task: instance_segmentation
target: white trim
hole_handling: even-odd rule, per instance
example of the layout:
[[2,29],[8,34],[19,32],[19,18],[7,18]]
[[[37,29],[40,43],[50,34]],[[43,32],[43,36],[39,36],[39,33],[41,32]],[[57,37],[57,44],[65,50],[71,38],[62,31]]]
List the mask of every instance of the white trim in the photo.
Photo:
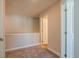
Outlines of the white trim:
[[6,53],[8,51],[19,50],[17,49],[27,48],[40,45],[40,43],[36,44],[34,44],[27,46],[18,47],[9,49],[6,49]]
[[74,56],[74,0],[67,0],[67,22],[68,20],[67,25],[67,58],[73,58]]
[[7,35],[21,35],[32,34],[41,34],[39,33],[15,33],[13,34],[4,34]]
[[66,8],[66,0],[61,0],[61,58],[65,58],[64,53],[65,55],[65,33],[64,35],[65,31],[65,15],[66,17],[64,9],[65,11]]
[[[67,58],[72,58],[74,55],[74,0],[62,0],[61,7],[61,57],[64,58],[65,58],[64,53],[65,55],[65,51],[67,48],[67,53],[66,51],[67,55]],[[64,36],[65,28],[65,16],[67,16],[67,42],[65,42],[65,34]],[[67,5],[67,9],[66,7],[67,11],[67,15],[64,14],[64,9]],[[67,47],[66,49],[65,45],[66,43]]]
[[2,40],[4,41],[0,41],[0,58],[4,58],[5,56],[5,33],[4,26],[4,22],[3,24],[5,17],[5,0],[0,0],[0,38],[4,39]]
[[61,57],[60,53],[57,52],[49,48],[47,48],[48,50],[60,57]]

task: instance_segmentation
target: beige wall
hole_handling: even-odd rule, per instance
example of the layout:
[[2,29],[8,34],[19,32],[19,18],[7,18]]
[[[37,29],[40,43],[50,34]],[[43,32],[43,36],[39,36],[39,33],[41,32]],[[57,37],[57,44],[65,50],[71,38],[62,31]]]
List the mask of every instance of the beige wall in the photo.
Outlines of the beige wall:
[[40,30],[40,21],[38,17],[36,18],[32,18],[34,19],[33,22],[33,32],[39,32]]
[[5,24],[5,31],[7,34],[11,34],[14,33],[12,34],[17,33],[28,33],[39,32],[39,20],[37,19],[31,18],[33,17],[28,17],[21,15],[6,15]]
[[61,41],[60,38],[61,32],[60,34],[61,29],[60,31],[61,26],[59,25],[61,25],[60,14],[60,2],[58,2],[55,4],[45,12],[42,14],[41,13],[41,17],[43,14],[43,16],[47,14],[48,16],[48,48],[50,49],[57,54],[60,55],[60,48],[61,50],[60,45]]
[[39,35],[40,37],[39,32],[39,19],[37,18],[29,17],[21,15],[16,15],[12,14],[10,15],[6,15],[5,24],[5,30],[6,36],[5,34],[6,46],[6,50],[9,50],[7,51],[11,50],[15,50],[20,48],[24,48],[32,46],[38,45],[40,41],[38,40],[40,40]]
[[6,44],[5,48],[7,51],[11,50],[15,50],[21,48],[25,48],[38,45],[40,44],[40,37],[39,39],[40,35],[39,33],[18,33],[16,34],[10,34],[5,36],[6,38]]

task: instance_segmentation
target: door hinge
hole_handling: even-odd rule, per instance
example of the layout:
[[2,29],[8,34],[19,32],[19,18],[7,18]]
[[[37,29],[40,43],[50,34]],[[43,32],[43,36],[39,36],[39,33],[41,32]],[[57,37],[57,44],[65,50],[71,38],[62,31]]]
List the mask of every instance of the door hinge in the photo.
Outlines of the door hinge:
[[66,12],[67,12],[67,9],[63,10]]
[[67,58],[67,54],[63,55],[66,57],[64,58]]
[[0,38],[0,41],[3,41],[3,38]]
[[67,32],[64,33],[67,34]]

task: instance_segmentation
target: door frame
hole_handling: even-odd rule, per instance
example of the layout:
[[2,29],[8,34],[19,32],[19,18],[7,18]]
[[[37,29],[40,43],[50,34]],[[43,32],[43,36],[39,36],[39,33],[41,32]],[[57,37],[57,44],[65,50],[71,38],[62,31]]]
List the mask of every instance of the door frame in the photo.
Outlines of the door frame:
[[2,12],[2,16],[1,14],[2,18],[1,16],[2,20],[1,18],[2,21],[1,25],[2,23],[1,27],[2,26],[1,30],[2,28],[2,33],[0,35],[2,36],[0,37],[2,42],[1,41],[2,48],[2,52],[1,50],[2,56],[1,54],[0,58],[4,58],[5,56],[5,32],[4,25],[5,13],[5,0],[1,0],[1,6],[2,10],[1,8]]
[[[73,58],[74,56],[74,0],[62,0],[61,3],[61,57],[66,58]],[[62,16],[63,16],[63,17],[62,18]],[[66,26],[66,24],[67,24],[67,25]]]
[[[41,45],[44,44],[48,44],[48,19],[48,15],[44,15],[46,16],[40,16],[40,31],[41,43],[40,41]],[[47,31],[46,34],[47,34],[46,37],[46,42],[44,42],[44,31],[43,33],[44,29],[44,20],[46,22],[47,26],[47,28],[45,30]],[[45,20],[43,19],[46,18]]]
[[67,58],[74,58],[74,0],[67,0]]
[[66,51],[65,46],[66,48],[65,37],[65,14],[66,4],[66,0],[61,0],[61,58],[65,58]]
[[[63,15],[64,14],[64,10],[65,10],[65,4],[66,3],[65,0],[62,0],[62,2],[61,2],[61,16],[63,16],[63,17],[61,17],[61,57],[66,57],[64,55],[65,54],[65,36],[64,33],[65,33],[65,25],[64,24],[65,24],[65,18],[64,18],[65,16]],[[74,43],[73,43],[74,42],[74,39],[72,40],[73,46],[71,48],[72,48],[72,51],[73,51],[72,54],[71,54],[71,52],[69,52],[70,50],[67,49],[68,51],[67,52],[68,55],[71,54],[71,56],[68,56],[68,57],[73,57],[74,54]],[[4,5],[3,6],[5,8],[5,0],[3,0],[3,3]],[[74,25],[74,20],[72,20],[72,22],[73,24],[72,25]],[[74,3],[74,0],[72,0],[72,3]],[[5,9],[4,9],[4,13],[5,13]],[[4,18],[5,18],[5,14],[4,14]],[[5,35],[5,31],[4,31],[4,35]],[[5,41],[5,38],[4,38],[4,41]],[[72,15],[73,17],[74,15]],[[72,27],[74,29],[74,27]],[[74,32],[74,30],[72,30]],[[74,33],[73,33],[74,36]],[[5,50],[4,50],[5,53]],[[4,57],[5,57],[5,54]],[[4,45],[6,45],[4,44]],[[68,1],[68,0],[67,0]],[[70,0],[71,1],[71,0]],[[68,19],[69,20],[69,19]],[[5,37],[5,36],[4,36]],[[67,45],[68,46],[68,45]],[[4,46],[5,47],[5,46]]]

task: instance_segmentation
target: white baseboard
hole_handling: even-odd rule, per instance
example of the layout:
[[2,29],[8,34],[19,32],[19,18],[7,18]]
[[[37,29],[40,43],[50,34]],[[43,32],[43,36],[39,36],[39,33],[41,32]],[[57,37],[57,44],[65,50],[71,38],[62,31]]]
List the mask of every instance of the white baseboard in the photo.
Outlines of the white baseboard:
[[27,48],[40,45],[40,43],[36,44],[34,44],[27,46],[18,47],[9,49],[6,49],[6,53],[8,51],[19,50],[17,49]]
[[49,48],[48,49],[48,50],[60,57],[60,53],[57,52]]

